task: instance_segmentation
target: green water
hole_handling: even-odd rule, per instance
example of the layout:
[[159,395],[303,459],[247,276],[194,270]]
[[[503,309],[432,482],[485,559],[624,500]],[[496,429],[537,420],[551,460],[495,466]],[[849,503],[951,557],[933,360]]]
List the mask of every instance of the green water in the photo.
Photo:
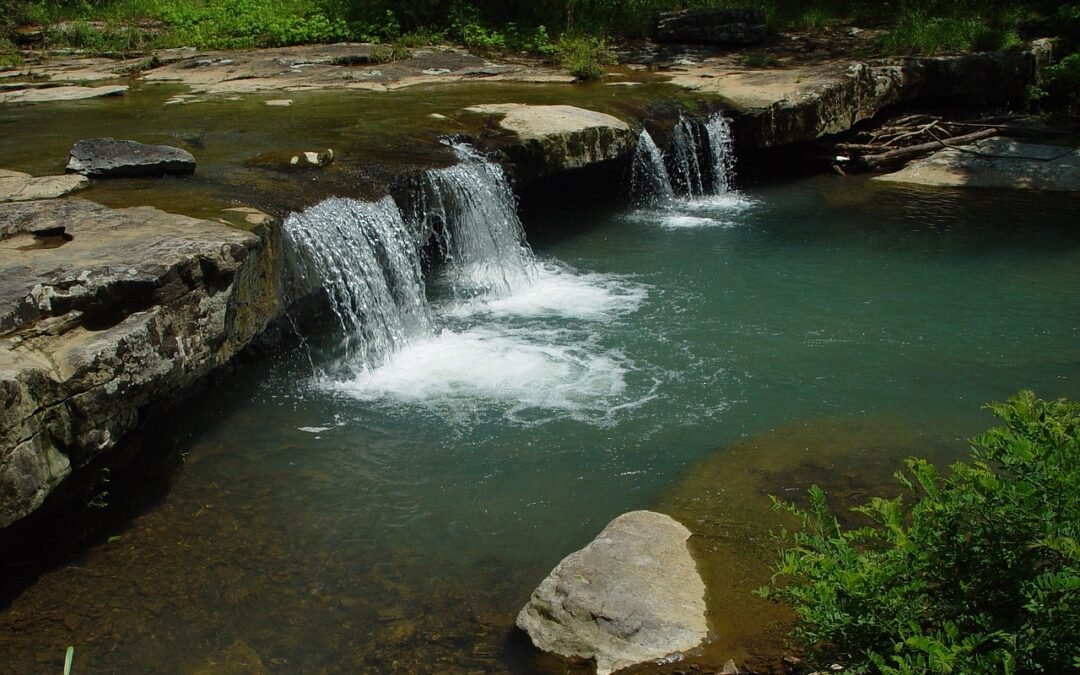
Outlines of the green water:
[[[552,266],[539,294],[499,306],[465,306],[446,298],[432,278],[430,297],[443,333],[386,370],[347,384],[316,383],[304,353],[251,366],[180,413],[178,450],[187,457],[160,492],[103,542],[37,575],[0,615],[0,662],[5,672],[40,672],[62,662],[65,646],[75,644],[77,672],[194,672],[241,639],[272,672],[528,672],[541,667],[511,630],[514,615],[550,567],[623,511],[650,506],[697,463],[749,439],[802,425],[827,433],[830,420],[855,420],[886,435],[902,431],[940,460],[960,455],[964,439],[991,423],[981,404],[1029,387],[1043,397],[1080,396],[1080,203],[1069,197],[971,191],[922,191],[824,177],[744,191],[744,198],[667,213],[601,213],[571,208],[525,224],[538,257]],[[879,471],[880,457],[866,456],[864,446],[833,448],[832,458]],[[735,485],[754,470],[754,454],[744,452],[728,478]]]

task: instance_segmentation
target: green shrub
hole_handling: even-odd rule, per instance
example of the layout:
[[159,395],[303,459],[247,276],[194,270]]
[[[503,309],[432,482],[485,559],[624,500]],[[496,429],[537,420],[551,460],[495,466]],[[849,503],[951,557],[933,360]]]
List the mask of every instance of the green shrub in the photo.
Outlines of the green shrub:
[[1080,117],[1080,52],[1075,52],[1065,57],[1055,64],[1045,69],[1042,83],[1031,90],[1031,97],[1034,103],[1042,109],[1075,117]]
[[371,53],[371,62],[378,64],[389,63],[394,61],[403,60],[411,57],[411,51],[404,45],[397,43],[391,44],[380,44],[373,47]]
[[972,461],[957,463],[946,477],[924,460],[907,460],[907,471],[896,476],[911,501],[877,498],[854,510],[870,520],[866,526],[846,530],[830,511],[820,488],[811,488],[809,511],[774,499],[776,507],[788,510],[801,520],[801,530],[784,537],[790,547],[783,550],[771,585],[758,592],[791,603],[798,617],[792,636],[815,666],[839,663],[851,672],[1064,673],[1080,669],[1080,405],[1064,400],[1045,402],[1024,391],[1006,403],[989,406],[1004,424],[973,440]]
[[576,37],[562,36],[555,46],[555,53],[559,63],[578,79],[584,81],[600,79],[603,75],[603,68],[616,62],[614,54],[610,52],[605,41],[596,37]]

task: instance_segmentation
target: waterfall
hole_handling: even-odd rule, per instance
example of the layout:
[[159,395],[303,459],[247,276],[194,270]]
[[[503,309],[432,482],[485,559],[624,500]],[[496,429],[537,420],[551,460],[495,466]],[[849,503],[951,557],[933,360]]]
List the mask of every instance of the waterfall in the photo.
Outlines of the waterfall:
[[349,370],[374,368],[413,339],[432,335],[434,331],[414,237],[391,198],[387,197],[377,202],[364,202],[351,199],[331,198],[311,208],[289,216],[282,227],[287,245],[289,270],[299,288],[309,291],[322,287],[340,327],[341,347],[344,353],[344,366]]
[[731,190],[735,174],[734,169],[735,159],[732,134],[729,122],[719,113],[713,113],[706,122],[705,127],[710,153],[710,166],[712,177],[712,194],[717,195],[726,193]]
[[504,297],[532,282],[537,275],[537,263],[525,240],[524,230],[516,211],[516,200],[503,170],[467,144],[453,144],[453,148],[461,162],[453,166],[428,171],[422,215],[439,238],[454,295],[463,298],[479,296]]
[[664,156],[647,130],[642,128],[632,162],[630,190],[631,198],[640,204],[645,204],[661,201],[669,201],[675,197],[669,174],[665,165]]
[[671,164],[671,182],[675,193],[690,197],[723,194],[730,191],[734,173],[734,157],[732,137],[729,122],[719,113],[715,113],[703,124],[682,115],[673,130],[670,158]]

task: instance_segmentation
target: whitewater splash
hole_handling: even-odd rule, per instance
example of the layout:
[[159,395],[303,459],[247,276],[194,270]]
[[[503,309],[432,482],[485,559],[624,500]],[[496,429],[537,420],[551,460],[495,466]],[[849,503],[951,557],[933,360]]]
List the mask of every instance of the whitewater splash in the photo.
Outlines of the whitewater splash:
[[505,174],[497,164],[488,160],[468,144],[453,144],[453,148],[460,161],[454,166],[427,172],[427,185],[423,195],[423,217],[439,238],[448,276],[456,297],[505,297],[530,284],[536,277],[535,258],[525,239],[524,229],[517,214],[516,201]]
[[[405,414],[415,414],[418,409],[461,423],[492,412],[518,424],[538,424],[550,419],[567,417],[595,424],[609,424],[620,411],[642,404],[645,399],[627,400],[626,378],[634,366],[618,349],[603,345],[597,327],[636,310],[648,295],[645,287],[614,275],[577,273],[562,263],[538,260],[526,243],[513,194],[501,169],[467,145],[456,145],[459,165],[428,172],[419,213],[426,223],[406,224],[390,198],[374,203],[334,198],[287,220],[285,231],[293,256],[294,275],[310,286],[322,286],[337,318],[346,356],[316,374],[315,386]],[[430,305],[421,273],[419,247],[410,235],[424,226],[436,231],[445,261],[439,275],[452,292]]]
[[673,130],[669,155],[662,153],[646,130],[642,131],[633,161],[631,176],[631,199],[640,209],[631,217],[656,221],[669,228],[692,228],[731,224],[733,215],[754,204],[734,189],[735,159],[730,123],[720,113],[710,115],[704,124],[682,115]]
[[292,283],[303,295],[321,287],[338,322],[342,365],[348,370],[376,366],[414,339],[434,335],[434,326],[427,300],[414,238],[392,199],[387,197],[377,202],[366,202],[350,199],[332,198],[302,212],[290,215],[282,225]]

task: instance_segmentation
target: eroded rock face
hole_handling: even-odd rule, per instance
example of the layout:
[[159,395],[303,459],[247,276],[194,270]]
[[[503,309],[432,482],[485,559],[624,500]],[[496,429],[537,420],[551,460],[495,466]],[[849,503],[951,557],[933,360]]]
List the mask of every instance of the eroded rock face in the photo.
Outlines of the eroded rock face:
[[730,45],[751,45],[760,44],[768,34],[764,11],[756,9],[695,9],[660,13],[656,35],[657,42],[678,43],[696,43]]
[[130,140],[120,140],[109,138],[81,140],[71,148],[67,171],[90,176],[138,176],[181,175],[194,173],[196,165],[195,158],[186,150],[164,145],[149,145]]
[[703,583],[686,544],[691,532],[669,516],[647,511],[634,511],[615,518],[588,546],[564,558],[538,587],[517,618],[517,623],[540,649],[571,658],[594,658],[600,675],[629,666],[665,657],[697,647],[707,636]]
[[960,149],[945,149],[923,159],[910,163],[898,172],[876,177],[874,180],[944,187],[974,187],[1073,192],[1080,192],[1080,151],[1072,148],[1025,143],[1011,139],[998,137],[984,140]]
[[518,179],[527,181],[568,170],[580,168],[629,157],[634,148],[635,136],[627,124],[614,116],[573,106],[561,105],[490,104],[468,107],[469,112],[498,116],[498,126],[506,132],[508,137],[490,139],[490,144],[505,154],[509,161],[509,169]]
[[257,236],[216,223],[165,213],[149,207],[113,210],[88,201],[74,199],[0,204],[0,528],[33,513],[65,478],[115,446],[138,424],[140,410],[151,403],[167,402],[239,352],[279,313],[277,275],[265,241]]
[[129,87],[125,85],[111,85],[94,87],[74,86],[40,87],[28,87],[0,93],[0,103],[37,103],[63,101],[72,101],[122,95],[128,91]]

